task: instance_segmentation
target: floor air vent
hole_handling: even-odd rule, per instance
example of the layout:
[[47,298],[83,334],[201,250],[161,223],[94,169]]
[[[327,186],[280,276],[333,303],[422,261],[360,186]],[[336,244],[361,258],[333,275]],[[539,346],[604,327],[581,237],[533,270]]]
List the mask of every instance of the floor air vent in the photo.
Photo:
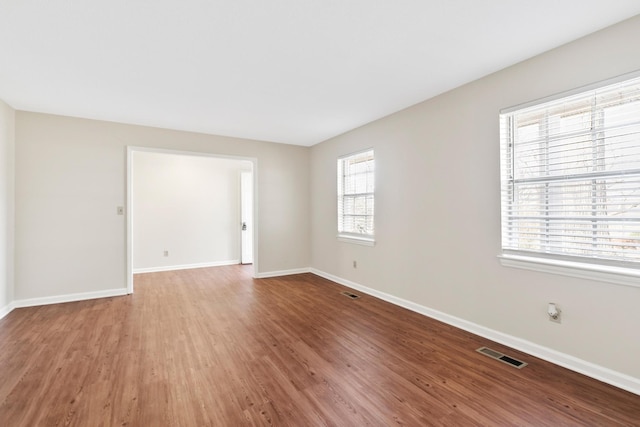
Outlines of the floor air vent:
[[347,291],[343,291],[345,292],[341,292],[341,294],[346,296],[352,299],[356,299],[359,298],[359,295],[353,294]]
[[527,363],[518,360],[486,347],[482,347],[476,350],[476,351],[487,356],[505,363],[515,367],[519,369],[525,367]]

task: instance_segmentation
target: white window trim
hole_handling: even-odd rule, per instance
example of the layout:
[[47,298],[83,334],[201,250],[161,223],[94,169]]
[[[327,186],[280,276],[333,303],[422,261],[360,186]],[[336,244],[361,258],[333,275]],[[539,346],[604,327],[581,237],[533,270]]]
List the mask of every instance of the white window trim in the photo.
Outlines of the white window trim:
[[558,93],[552,95],[516,105],[506,108],[500,109],[499,114],[506,114],[540,104],[575,95],[585,92],[601,88],[602,87],[640,77],[640,70],[638,70],[594,83],[581,86],[574,89]]
[[503,266],[572,277],[610,283],[627,286],[640,287],[640,272],[638,269],[587,263],[554,259],[541,258],[533,256],[528,256],[509,254],[503,254],[498,255],[499,261]]
[[342,242],[347,243],[357,244],[367,246],[375,246],[375,238],[372,236],[360,236],[348,234],[338,234],[337,239]]
[[[357,234],[345,232],[338,232],[337,236],[337,240],[341,242],[361,245],[366,246],[375,246],[375,234]],[[355,156],[359,154],[368,152],[369,151],[374,151],[373,147],[361,150],[338,157],[339,161],[349,157]],[[374,192],[374,200],[375,198],[375,190]],[[375,212],[374,214],[374,222],[375,220]]]
[[[626,286],[640,287],[640,269],[588,263],[514,254],[502,252],[497,256],[501,265],[507,267],[547,273]],[[504,114],[536,105],[617,83],[635,78],[640,77],[640,69],[632,72],[617,76],[609,79],[575,88],[575,89],[563,92],[500,110],[500,114]]]

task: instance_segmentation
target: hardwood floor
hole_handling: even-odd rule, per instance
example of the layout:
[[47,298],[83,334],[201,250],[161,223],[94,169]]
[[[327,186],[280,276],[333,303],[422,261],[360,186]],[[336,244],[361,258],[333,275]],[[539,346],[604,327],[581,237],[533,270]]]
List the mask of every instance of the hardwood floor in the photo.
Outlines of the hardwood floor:
[[[619,426],[640,426],[640,397],[365,295],[353,301],[339,293],[348,289],[310,274],[255,280],[251,278],[251,267],[232,266],[136,275],[134,295],[15,310],[0,322],[0,426],[256,426],[271,425],[294,426]],[[476,348],[486,345],[530,364],[519,370],[475,352]]]

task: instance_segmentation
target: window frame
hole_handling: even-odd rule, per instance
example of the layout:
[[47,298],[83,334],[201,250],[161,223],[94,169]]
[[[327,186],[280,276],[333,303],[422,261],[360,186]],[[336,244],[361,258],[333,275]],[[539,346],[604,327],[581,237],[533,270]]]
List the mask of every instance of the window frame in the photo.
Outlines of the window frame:
[[640,262],[621,262],[569,255],[569,256],[509,248],[505,247],[505,229],[509,228],[504,224],[511,219],[510,212],[511,202],[504,199],[506,181],[512,186],[516,176],[505,177],[506,171],[515,174],[516,167],[514,163],[514,146],[511,139],[509,147],[505,147],[505,141],[503,117],[519,111],[600,89],[616,84],[621,84],[627,81],[640,78],[640,70],[603,81],[505,109],[500,111],[500,130],[501,222],[501,251],[498,257],[501,264],[505,266],[600,281],[629,286],[640,287]]
[[[368,246],[375,246],[375,240],[375,150],[372,148],[368,148],[340,156],[339,156],[336,163],[337,167],[336,173],[337,181],[337,210],[336,208],[337,216],[337,239],[342,242],[358,244]],[[345,214],[343,206],[345,196],[353,197],[357,196],[372,197],[372,214],[362,214],[367,217],[371,217],[372,227],[372,233],[358,233],[346,231],[340,228],[344,221],[345,216],[355,214]],[[359,156],[365,155],[371,153],[373,164],[372,178],[373,192],[366,191],[363,193],[345,192],[345,177],[344,170],[346,162]]]

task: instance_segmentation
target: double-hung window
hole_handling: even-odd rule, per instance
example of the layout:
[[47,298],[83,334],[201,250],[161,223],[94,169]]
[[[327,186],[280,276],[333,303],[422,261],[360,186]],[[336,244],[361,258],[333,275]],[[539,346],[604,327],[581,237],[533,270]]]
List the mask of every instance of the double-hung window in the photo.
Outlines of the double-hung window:
[[532,260],[536,263],[616,274],[637,276],[640,272],[640,79],[636,77],[611,84],[607,83],[548,101],[504,111],[500,114],[501,148],[502,232],[502,259]]
[[366,244],[373,244],[374,240],[374,185],[375,169],[374,150],[368,150],[339,158],[337,162],[338,202],[338,237],[342,240],[346,240]]

